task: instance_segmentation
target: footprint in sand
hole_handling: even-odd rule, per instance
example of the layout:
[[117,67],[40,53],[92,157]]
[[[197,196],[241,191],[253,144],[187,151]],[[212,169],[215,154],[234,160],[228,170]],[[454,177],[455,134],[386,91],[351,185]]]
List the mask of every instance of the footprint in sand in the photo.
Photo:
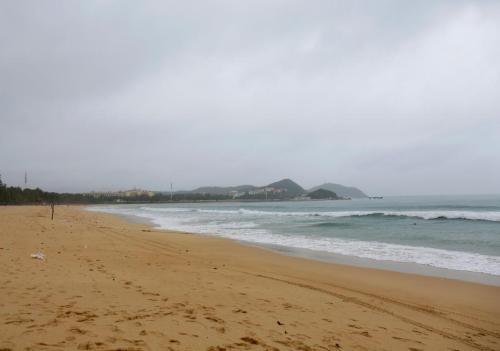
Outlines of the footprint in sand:
[[364,331],[357,334],[367,337],[371,337],[370,338],[372,337],[370,333],[368,331]]
[[73,327],[68,330],[72,333],[79,334],[81,334],[82,335],[87,333],[87,331],[79,328],[77,327]]
[[396,340],[398,340],[404,342],[413,342],[419,344],[424,344],[421,341],[415,340],[399,337],[393,336],[392,338]]
[[80,350],[91,350],[101,348],[105,345],[104,344],[103,342],[85,342],[87,343],[83,343],[79,344],[77,348]]

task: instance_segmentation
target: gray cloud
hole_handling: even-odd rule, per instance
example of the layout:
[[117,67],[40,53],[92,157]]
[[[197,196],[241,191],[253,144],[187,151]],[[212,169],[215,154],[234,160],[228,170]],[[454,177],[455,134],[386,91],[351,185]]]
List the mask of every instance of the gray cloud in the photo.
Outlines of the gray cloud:
[[29,170],[31,184],[52,190],[69,191],[139,187],[164,190],[172,180],[177,188],[244,183],[264,184],[282,177],[290,177],[307,187],[326,181],[356,185],[373,194],[459,193],[500,192],[500,64],[500,5],[495,2],[480,1],[406,2],[263,1],[170,2],[93,2],[13,1],[0,4],[0,171],[7,182],[21,185],[25,168]]

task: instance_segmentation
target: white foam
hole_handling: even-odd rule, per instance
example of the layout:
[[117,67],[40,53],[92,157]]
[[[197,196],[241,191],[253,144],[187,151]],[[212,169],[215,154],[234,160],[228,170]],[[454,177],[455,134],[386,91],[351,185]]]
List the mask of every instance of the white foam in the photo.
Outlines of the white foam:
[[423,247],[418,247],[384,243],[368,241],[347,240],[334,238],[303,236],[289,236],[277,234],[269,235],[266,233],[249,236],[243,235],[238,238],[242,240],[264,244],[279,245],[296,248],[308,249],[377,260],[381,260],[414,263],[442,268],[500,275],[500,257],[458,251],[454,251]]
[[163,207],[140,207],[141,210],[156,212],[192,212],[196,211],[193,209],[185,208],[181,208]]
[[383,212],[384,215],[393,216],[402,216],[415,217],[425,219],[437,219],[441,218],[448,219],[464,219],[473,220],[496,221],[500,221],[500,212],[496,211],[449,211],[442,210],[444,211],[391,211]]
[[[268,211],[247,209],[224,210],[216,209],[200,209],[176,207],[155,207],[143,206],[138,209],[150,212],[194,212],[212,214],[220,214],[244,216],[250,217],[253,216],[275,216],[298,217],[329,217],[333,218],[370,216],[371,215],[391,216],[410,217],[428,220],[437,219],[454,219],[477,220],[500,222],[500,211],[460,211],[444,210],[430,211],[426,210],[410,211],[337,211],[321,212],[323,211],[310,212],[306,211],[302,212]],[[107,207],[93,207],[90,209],[99,210],[104,210],[109,212],[118,213],[129,210],[132,211],[138,211],[134,208],[127,208],[121,207],[109,206]]]
[[161,227],[167,229],[173,229],[204,234],[211,234],[254,243],[276,245],[302,249],[306,249],[379,260],[414,263],[442,268],[500,275],[500,257],[457,251],[383,243],[379,242],[351,240],[313,236],[285,235],[273,233],[263,229],[240,230],[243,228],[226,227],[215,224],[195,225],[164,218],[154,222]]
[[[134,215],[150,219],[155,224],[161,228],[195,233],[215,235],[260,244],[280,245],[300,249],[306,249],[379,260],[414,263],[442,268],[500,275],[500,257],[466,252],[384,243],[372,241],[351,240],[309,235],[290,235],[278,234],[261,228],[249,218],[241,218],[241,216],[286,215],[286,216],[309,215],[333,216],[338,217],[378,214],[383,212],[361,211],[315,212],[295,212],[291,213],[248,210],[206,210],[190,213],[184,213],[189,211],[176,211],[176,208],[168,208],[175,211],[151,211],[149,207],[134,208],[126,207],[111,206],[107,207],[94,207],[89,209],[96,211]],[[484,212],[430,211],[384,211],[383,214],[389,216],[406,216],[430,219],[442,217],[453,218],[485,219]],[[229,219],[226,215],[221,220],[214,217],[208,222],[199,223],[200,216],[209,212],[215,214],[235,214],[239,217]],[[500,213],[491,212],[492,218],[500,218]],[[171,215],[159,212],[171,212]]]
[[198,212],[207,213],[213,213],[255,216],[284,216],[324,217],[330,217],[335,218],[359,216],[379,215],[386,216],[395,216],[421,218],[426,220],[443,218],[444,219],[457,219],[476,220],[493,221],[500,222],[500,211],[452,211],[448,210],[436,211],[354,211],[347,211],[323,212],[319,211],[315,212],[295,212],[273,211],[252,210],[248,209],[228,210],[213,210],[199,209]]

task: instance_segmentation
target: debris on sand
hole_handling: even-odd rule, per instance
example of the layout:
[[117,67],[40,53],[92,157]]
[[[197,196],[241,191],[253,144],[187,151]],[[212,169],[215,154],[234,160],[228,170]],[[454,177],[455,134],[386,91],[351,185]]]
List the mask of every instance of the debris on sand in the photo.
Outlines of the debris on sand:
[[45,254],[44,254],[40,252],[36,252],[38,253],[33,253],[29,256],[32,258],[36,259],[45,260],[46,257]]

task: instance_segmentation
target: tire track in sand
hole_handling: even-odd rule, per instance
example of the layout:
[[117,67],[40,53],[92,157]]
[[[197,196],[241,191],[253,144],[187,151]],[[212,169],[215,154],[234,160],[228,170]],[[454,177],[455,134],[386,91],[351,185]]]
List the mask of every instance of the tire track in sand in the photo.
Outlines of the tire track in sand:
[[[304,283],[297,282],[281,278],[241,271],[243,273],[257,277],[280,282],[287,284],[292,285],[326,294],[340,299],[346,302],[350,302],[369,309],[375,311],[389,315],[404,322],[426,330],[432,333],[437,334],[445,338],[453,340],[482,351],[497,351],[485,345],[482,345],[467,339],[445,331],[441,330],[420,322],[367,302],[355,297],[348,296],[319,287]],[[341,287],[335,287],[339,289],[343,289],[363,295],[378,299],[388,303],[393,303],[401,306],[407,308],[421,312],[429,313],[429,310],[387,298],[375,295]],[[486,330],[443,316],[440,314],[433,314],[433,316],[442,318],[449,322],[477,331],[481,332],[494,337],[499,338],[498,333]]]

